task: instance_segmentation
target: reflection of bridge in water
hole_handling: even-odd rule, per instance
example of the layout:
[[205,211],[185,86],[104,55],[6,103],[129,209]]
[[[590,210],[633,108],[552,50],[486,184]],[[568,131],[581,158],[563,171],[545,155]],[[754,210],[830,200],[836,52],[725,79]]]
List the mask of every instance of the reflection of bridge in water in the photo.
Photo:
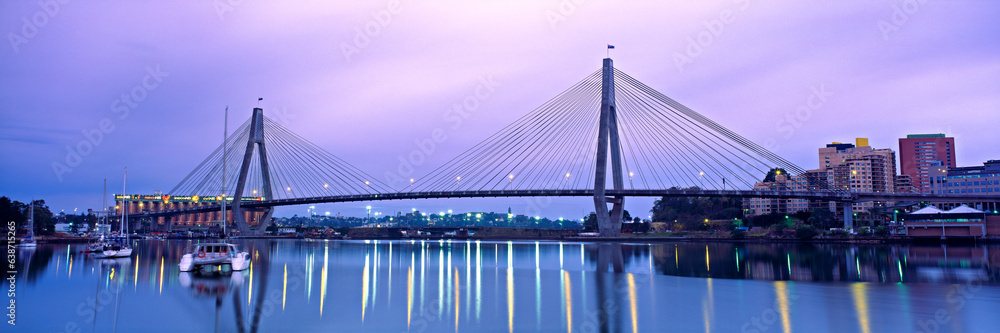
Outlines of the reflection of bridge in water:
[[[475,331],[488,328],[507,330],[577,331],[588,325],[609,331],[633,331],[630,327],[651,329],[673,321],[692,322],[676,316],[664,321],[663,306],[681,299],[686,303],[708,302],[705,318],[711,318],[713,313],[733,315],[726,307],[769,306],[772,299],[756,300],[755,296],[733,301],[727,296],[705,298],[715,288],[716,296],[737,287],[748,295],[786,299],[802,294],[795,306],[821,306],[823,297],[843,296],[861,309],[886,300],[874,300],[885,295],[918,295],[926,301],[938,296],[940,303],[911,305],[932,311],[945,302],[945,294],[954,283],[998,285],[998,247],[889,245],[696,243],[692,242],[647,244],[551,242],[396,241],[329,241],[239,240],[240,245],[254,254],[253,266],[246,272],[184,277],[176,267],[188,241],[136,241],[134,259],[96,260],[68,248],[45,245],[18,258],[24,265],[17,280],[25,282],[25,292],[44,298],[44,293],[69,297],[85,305],[62,302],[46,317],[94,325],[94,331],[147,326],[158,318],[177,322],[168,327],[218,327],[220,331],[317,330],[334,326],[347,330]],[[822,283],[787,284],[783,281],[876,282],[856,284]],[[868,299],[857,288],[873,292]],[[907,288],[893,287],[901,280]],[[156,303],[156,307],[135,306]],[[656,301],[661,308],[650,307]]]
[[[773,168],[780,168],[795,175],[805,174],[805,170],[614,68],[611,59],[604,59],[604,66],[534,110],[423,177],[406,179],[388,172],[383,183],[265,117],[262,109],[254,108],[253,116],[175,187],[169,194],[178,197],[219,196],[226,187],[228,198],[263,197],[262,201],[232,200],[232,215],[243,236],[262,232],[264,228],[252,230],[243,212],[252,209],[264,212],[259,221],[268,221],[275,206],[342,202],[446,198],[561,196],[593,197],[601,236],[619,236],[622,216],[625,197],[648,196],[783,198],[838,203],[846,226],[853,225],[852,203],[864,201],[1000,201],[1000,196],[980,194],[909,194],[852,192],[830,186],[825,179],[810,179],[794,191],[748,191]],[[221,210],[218,204],[202,204],[145,212],[139,216],[162,217]],[[226,161],[227,154],[238,158]],[[677,190],[694,187],[698,190]]]

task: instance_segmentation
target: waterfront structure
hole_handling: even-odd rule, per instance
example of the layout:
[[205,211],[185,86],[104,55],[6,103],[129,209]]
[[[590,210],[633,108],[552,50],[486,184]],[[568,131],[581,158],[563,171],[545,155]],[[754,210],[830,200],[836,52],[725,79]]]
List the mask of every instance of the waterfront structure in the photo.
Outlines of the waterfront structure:
[[[109,209],[120,213],[124,206],[128,208],[128,214],[139,214],[148,212],[218,206],[222,201],[222,195],[209,197],[197,196],[178,196],[157,194],[148,195],[144,194],[114,195],[116,207],[109,207]],[[156,217],[151,220],[151,227],[158,230],[171,230],[175,227],[185,228],[218,226],[221,219],[221,211],[216,209],[202,212],[192,212],[165,217]],[[264,217],[266,212],[261,209],[244,209],[242,213],[247,221],[252,225],[257,225]],[[243,197],[242,202],[258,202],[263,201],[263,197]],[[231,226],[234,222],[234,214],[230,211],[226,215],[227,224]],[[233,197],[227,197],[227,203],[232,205]],[[124,205],[127,201],[128,205]]]
[[929,174],[931,169],[936,166],[943,166],[947,168],[956,168],[956,151],[954,139],[943,134],[911,134],[899,139],[900,164],[901,174],[909,175],[913,181],[913,186],[921,193],[932,193]]
[[945,211],[933,206],[928,206],[908,214],[902,215],[902,222],[908,236],[915,237],[931,237],[936,238],[959,237],[967,237],[978,238],[990,236],[1000,236],[1000,216],[993,214],[988,215],[985,211],[972,208],[965,205],[961,205],[952,209]]
[[[928,176],[930,184],[929,193],[938,194],[975,194],[1000,195],[1000,160],[989,160],[981,166],[946,168],[942,166],[936,166],[929,169]],[[956,201],[952,202],[942,202],[938,206],[949,208],[964,204],[979,209],[994,211],[1000,210],[1000,204],[994,201]]]

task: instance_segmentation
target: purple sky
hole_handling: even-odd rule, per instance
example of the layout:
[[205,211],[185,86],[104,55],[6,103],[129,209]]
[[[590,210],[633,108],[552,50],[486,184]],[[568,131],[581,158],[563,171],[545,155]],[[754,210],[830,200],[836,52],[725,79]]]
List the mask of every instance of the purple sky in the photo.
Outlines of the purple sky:
[[[111,193],[121,192],[121,168],[129,166],[129,192],[169,191],[220,143],[223,108],[230,105],[230,129],[245,121],[259,96],[266,114],[302,136],[376,177],[399,167],[398,157],[416,149],[414,141],[428,138],[434,128],[446,129],[448,137],[414,173],[423,175],[599,68],[609,42],[616,67],[740,134],[773,150],[806,169],[816,168],[816,149],[827,143],[869,136],[874,147],[898,149],[897,139],[911,133],[945,133],[956,138],[958,165],[968,166],[999,158],[1000,64],[1000,1],[799,1],[702,1],[680,5],[662,1],[499,1],[369,1],[321,1],[308,5],[290,5],[286,2],[220,1],[100,1],[41,6],[35,1],[0,1],[0,99],[0,194],[22,201],[43,197],[56,212],[100,207],[102,179],[107,178]],[[591,198],[540,200],[512,198],[371,203],[380,211],[502,210],[572,218],[593,210]],[[501,83],[456,130],[443,116],[452,105],[473,94],[482,77]],[[67,149],[77,150],[90,132],[100,131],[102,119],[111,127],[81,160],[67,162]],[[320,205],[317,210],[359,216],[367,203]],[[653,199],[629,199],[626,209],[645,217]],[[829,94],[809,112],[797,112],[816,90]],[[305,207],[281,208],[279,216],[304,215]],[[356,38],[366,25],[375,32],[366,41]],[[144,97],[139,101],[122,101],[122,94]],[[57,175],[55,161],[72,170]],[[392,7],[392,15],[374,15]],[[359,51],[345,56],[345,46]],[[679,56],[691,60],[678,65]]]

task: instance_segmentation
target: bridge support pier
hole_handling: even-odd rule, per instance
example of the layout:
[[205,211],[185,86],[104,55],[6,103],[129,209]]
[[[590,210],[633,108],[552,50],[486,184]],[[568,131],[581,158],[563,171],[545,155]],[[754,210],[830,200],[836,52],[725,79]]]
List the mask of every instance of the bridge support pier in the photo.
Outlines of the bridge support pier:
[[[252,234],[249,225],[244,215],[244,211],[241,206],[246,183],[255,144],[258,149],[261,172],[262,182],[261,196],[268,200],[273,199],[273,192],[271,187],[269,169],[264,138],[263,109],[254,107],[252,116],[250,133],[240,170],[239,176],[233,199],[232,208],[233,219],[236,224],[241,235],[247,236]],[[269,207],[265,212],[257,224],[256,234],[262,234],[268,223],[273,212],[273,207]]]
[[843,208],[844,230],[853,229],[853,202],[849,201],[842,201]]
[[[612,59],[606,57],[603,61],[602,78],[602,93],[596,161],[594,198],[599,235],[603,237],[620,237],[624,207],[624,196],[606,197],[606,181],[607,165],[609,154],[609,145],[612,170],[613,189],[618,191],[623,190],[623,176],[621,162],[621,151],[618,132],[614,90],[614,71]],[[606,205],[612,202],[612,207],[610,211]]]

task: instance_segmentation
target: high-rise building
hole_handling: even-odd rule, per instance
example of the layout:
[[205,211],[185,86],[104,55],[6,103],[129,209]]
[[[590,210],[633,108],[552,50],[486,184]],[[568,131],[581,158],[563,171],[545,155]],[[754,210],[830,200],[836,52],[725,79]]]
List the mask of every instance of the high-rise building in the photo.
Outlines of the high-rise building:
[[[989,160],[982,166],[947,168],[940,166],[932,167],[928,173],[931,185],[929,193],[940,194],[977,194],[1000,195],[1000,160]],[[963,204],[979,209],[994,211],[1000,209],[1000,203],[996,202],[960,201],[962,202],[946,202],[936,204],[940,207],[947,209],[956,207]]]
[[[754,190],[759,191],[779,190],[810,191],[830,189],[854,192],[895,193],[896,173],[895,152],[891,149],[875,149],[869,146],[867,138],[856,138],[856,144],[835,142],[819,149],[819,168],[796,175],[790,175],[779,169],[772,170],[762,182],[755,184]],[[838,216],[842,216],[843,207],[835,203],[801,199],[784,199],[750,198],[744,200],[744,213],[749,216],[777,213],[789,214],[801,211],[809,211],[816,208],[828,208]],[[852,209],[856,212],[865,211],[876,206],[883,206],[884,202],[862,202],[853,204]]]
[[874,192],[895,193],[894,187],[896,171],[895,158],[895,152],[890,149],[875,149],[867,145],[868,140],[864,138],[857,138],[858,147],[853,144],[834,142],[819,150],[819,167],[828,171],[828,183],[833,187],[853,192]]
[[954,138],[947,137],[943,134],[911,134],[899,139],[900,162],[901,174],[910,175],[913,186],[919,193],[931,193],[931,186],[929,174],[930,170],[936,166],[943,166],[950,169],[956,167],[956,159]]
[[[755,184],[754,191],[816,191],[826,189],[826,172],[822,170],[810,170],[798,175],[790,175],[782,169],[775,169],[770,171],[763,181]],[[774,213],[781,214],[790,214],[801,211],[810,211],[815,208],[827,208],[827,203],[817,200],[773,198],[748,198],[743,201],[744,212],[747,217]]]
[[[853,144],[835,142],[827,145],[823,148],[819,148],[819,166],[827,171],[827,182],[831,188],[854,192],[895,193],[895,177],[896,173],[895,152],[890,149],[875,149],[868,145],[868,140],[864,138],[857,138],[858,147]],[[864,211],[885,204],[880,202],[864,202],[854,204],[853,209],[857,211]],[[836,205],[831,204],[831,210],[835,210]]]
[[894,187],[895,193],[918,193],[913,186],[912,179],[909,175],[901,174],[895,176],[895,182]]

